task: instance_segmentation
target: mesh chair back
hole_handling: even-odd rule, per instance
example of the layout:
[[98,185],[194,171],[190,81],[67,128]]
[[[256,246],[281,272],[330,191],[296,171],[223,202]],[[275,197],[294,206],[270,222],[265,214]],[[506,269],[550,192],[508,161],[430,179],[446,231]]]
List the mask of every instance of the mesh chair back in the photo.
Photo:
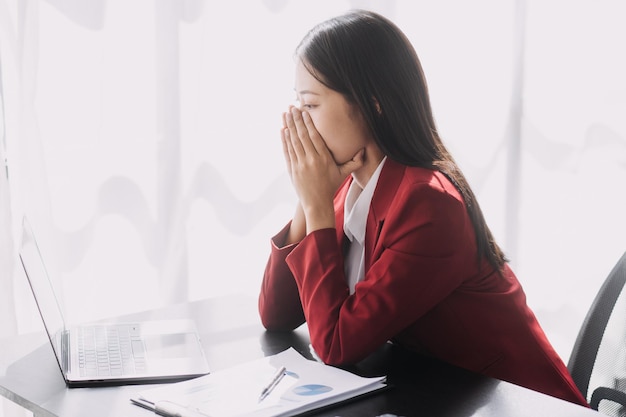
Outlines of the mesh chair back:
[[[589,310],[580,330],[569,361],[568,367],[577,386],[593,407],[610,416],[620,416],[626,409],[622,404],[626,406],[626,292],[624,288],[626,281],[626,253],[624,253],[607,278],[598,292]],[[604,397],[608,397],[611,401],[599,401]]]

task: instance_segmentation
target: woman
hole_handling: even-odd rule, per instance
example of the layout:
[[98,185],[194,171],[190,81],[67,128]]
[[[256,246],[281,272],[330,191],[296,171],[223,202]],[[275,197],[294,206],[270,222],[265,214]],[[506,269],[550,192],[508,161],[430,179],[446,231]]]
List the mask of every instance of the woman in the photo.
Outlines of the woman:
[[487,226],[472,190],[438,135],[432,114],[426,82],[416,53],[407,38],[391,21],[370,11],[354,11],[319,24],[308,33],[296,50],[295,88],[300,106],[290,108],[283,116],[282,142],[287,167],[299,201],[292,221],[272,239],[272,246],[259,297],[259,309],[262,322],[269,331],[289,331],[307,321],[312,347],[324,362],[337,365],[358,362],[388,341],[468,369],[583,405],[587,404],[526,303],[525,294]]

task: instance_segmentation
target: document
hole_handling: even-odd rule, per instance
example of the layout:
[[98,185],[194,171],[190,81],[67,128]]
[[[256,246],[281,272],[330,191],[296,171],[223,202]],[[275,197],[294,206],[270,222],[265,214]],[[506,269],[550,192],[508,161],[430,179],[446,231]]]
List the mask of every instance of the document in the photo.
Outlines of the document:
[[291,347],[281,353],[245,363],[190,380],[162,386],[140,392],[136,398],[131,398],[132,402],[162,415],[186,417],[206,416],[213,417],[269,417],[294,415],[333,404],[384,388],[386,377],[365,378],[335,367],[307,359]]

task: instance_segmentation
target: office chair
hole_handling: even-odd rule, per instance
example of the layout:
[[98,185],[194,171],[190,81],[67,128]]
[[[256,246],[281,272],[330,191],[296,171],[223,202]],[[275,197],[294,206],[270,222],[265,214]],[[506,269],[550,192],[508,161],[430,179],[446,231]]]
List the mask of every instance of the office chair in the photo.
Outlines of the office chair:
[[588,400],[592,408],[610,416],[626,416],[626,292],[624,288],[626,281],[626,251],[611,271],[598,292],[587,314],[579,332],[568,363],[568,368],[576,384],[581,392]]

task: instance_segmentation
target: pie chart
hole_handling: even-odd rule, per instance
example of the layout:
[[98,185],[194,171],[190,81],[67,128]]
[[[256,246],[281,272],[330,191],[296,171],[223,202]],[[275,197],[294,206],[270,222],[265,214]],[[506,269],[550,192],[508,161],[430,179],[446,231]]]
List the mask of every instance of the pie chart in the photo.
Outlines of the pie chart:
[[313,396],[322,394],[331,391],[333,388],[325,385],[313,384],[304,385],[298,386],[293,389],[293,393],[297,395],[304,396]]

